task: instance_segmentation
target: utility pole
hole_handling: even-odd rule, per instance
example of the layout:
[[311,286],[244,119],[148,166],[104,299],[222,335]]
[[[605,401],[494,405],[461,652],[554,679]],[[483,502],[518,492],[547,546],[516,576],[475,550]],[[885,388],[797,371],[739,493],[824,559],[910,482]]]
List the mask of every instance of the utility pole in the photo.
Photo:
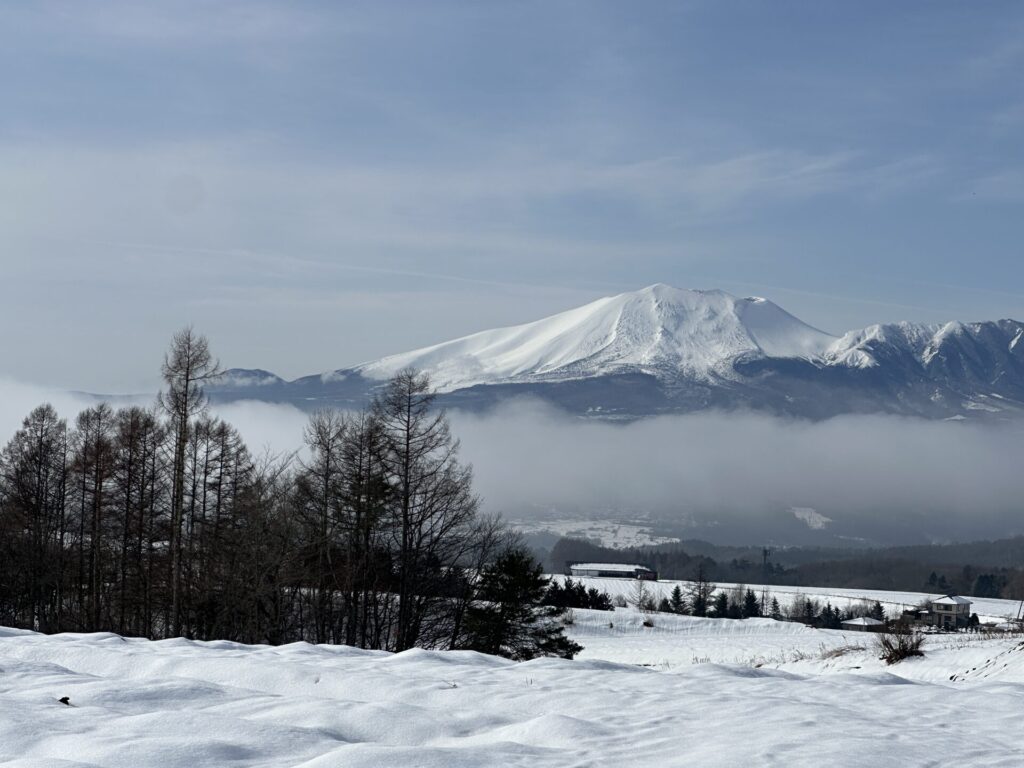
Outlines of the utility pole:
[[767,585],[769,573],[769,561],[772,550],[767,547],[762,547],[762,583],[761,606],[761,615],[766,615],[768,608],[768,601],[767,603],[768,594]]

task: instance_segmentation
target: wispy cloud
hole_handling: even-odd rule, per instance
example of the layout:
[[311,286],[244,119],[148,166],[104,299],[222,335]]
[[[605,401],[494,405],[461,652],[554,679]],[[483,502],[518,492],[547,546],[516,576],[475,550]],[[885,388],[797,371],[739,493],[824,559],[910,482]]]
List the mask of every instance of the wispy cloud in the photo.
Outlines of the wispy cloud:
[[[8,171],[0,192],[18,212],[14,230],[47,231],[40,223],[50,217],[54,201],[60,204],[66,232],[108,232],[107,241],[154,243],[154,234],[167,236],[167,248],[186,238],[215,242],[225,237],[234,245],[211,250],[249,252],[243,232],[259,232],[268,216],[298,236],[296,245],[381,242],[408,245],[416,239],[443,247],[462,237],[467,247],[501,249],[506,238],[530,248],[532,238],[559,228],[549,206],[584,205],[595,196],[672,220],[683,214],[704,216],[779,207],[812,197],[840,193],[868,195],[911,185],[936,174],[935,162],[924,156],[871,162],[860,153],[842,151],[817,155],[774,149],[710,159],[671,157],[629,162],[600,163],[524,155],[511,162],[421,164],[400,166],[267,161],[263,144],[256,142],[249,148],[193,145],[122,149],[77,148],[31,145],[9,148],[0,155]],[[565,241],[586,241],[586,234],[573,231]],[[502,223],[510,215],[518,221],[513,229]]]

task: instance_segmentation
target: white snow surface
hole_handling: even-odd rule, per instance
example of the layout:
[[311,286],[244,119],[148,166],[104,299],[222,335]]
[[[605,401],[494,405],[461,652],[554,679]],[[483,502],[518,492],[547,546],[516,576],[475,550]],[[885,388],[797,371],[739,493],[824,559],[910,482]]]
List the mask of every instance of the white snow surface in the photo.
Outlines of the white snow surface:
[[[227,766],[300,766],[307,768],[378,766],[779,766],[809,768],[823,765],[1018,766],[1024,762],[1018,715],[1024,705],[1024,648],[1020,636],[938,635],[927,637],[924,657],[888,667],[878,660],[870,633],[819,630],[769,619],[721,620],[617,610],[613,612],[575,610],[568,632],[587,647],[575,661],[544,659],[519,664],[476,653],[413,650],[398,654],[299,643],[278,647],[178,640],[154,642],[105,634],[44,635],[0,628],[0,764],[25,767],[209,768]],[[68,695],[70,708],[57,700]]]
[[638,523],[624,523],[616,520],[582,519],[545,519],[541,520],[511,520],[510,524],[514,529],[525,533],[550,532],[564,537],[590,539],[607,548],[618,549],[678,542],[678,537],[655,534],[651,526]]
[[719,290],[684,290],[657,283],[644,289],[601,299],[581,307],[523,325],[481,332],[451,341],[357,366],[355,370],[369,379],[383,379],[408,366],[428,372],[439,391],[449,391],[475,385],[580,378],[623,372],[641,372],[659,376],[684,375],[701,380],[729,374],[728,362],[745,355],[776,357],[814,357],[823,354],[835,338],[798,320],[769,300],[755,297],[741,299]]
[[[976,334],[983,325],[979,323],[967,324],[957,321],[940,324],[932,324],[905,322],[869,326],[863,329],[848,332],[831,344],[821,357],[821,363],[828,365],[844,365],[852,367],[869,368],[879,365],[869,347],[879,344],[887,344],[908,353],[926,367],[939,353],[942,345],[948,338],[970,336],[969,331]],[[961,348],[968,352],[971,346]],[[1008,349],[1013,350],[1013,341]]]
[[814,508],[804,507],[791,507],[790,510],[797,519],[803,521],[811,530],[823,530],[829,523],[834,522],[832,519],[818,512]]
[[862,329],[849,331],[833,343],[825,353],[824,357],[830,363],[862,368],[876,367],[879,363],[865,347],[880,343],[892,344],[902,349],[911,351],[916,357],[922,355],[942,326],[903,322],[891,324],[875,324]]

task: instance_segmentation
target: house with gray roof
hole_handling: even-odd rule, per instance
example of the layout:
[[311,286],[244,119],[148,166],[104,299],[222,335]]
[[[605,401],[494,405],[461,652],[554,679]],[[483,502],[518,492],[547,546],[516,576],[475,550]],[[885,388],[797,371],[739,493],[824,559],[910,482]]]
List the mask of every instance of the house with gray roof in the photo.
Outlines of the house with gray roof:
[[930,623],[937,627],[945,629],[955,629],[969,626],[972,602],[968,598],[957,595],[946,595],[930,601]]

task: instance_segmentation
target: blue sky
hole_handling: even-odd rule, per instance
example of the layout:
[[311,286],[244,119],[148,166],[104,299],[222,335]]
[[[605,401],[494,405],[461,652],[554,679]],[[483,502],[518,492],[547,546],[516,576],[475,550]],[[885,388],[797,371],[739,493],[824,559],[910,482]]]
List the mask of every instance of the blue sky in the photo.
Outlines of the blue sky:
[[768,296],[804,320],[833,332],[882,321],[1024,318],[1024,10],[1020,3],[594,2],[98,3],[78,2],[0,5],[0,322],[8,331],[0,375],[67,387],[121,392],[151,387],[168,336],[189,321],[208,334],[226,365],[265,367],[290,377],[354,363],[494,326],[526,321],[605,295],[658,282]]

